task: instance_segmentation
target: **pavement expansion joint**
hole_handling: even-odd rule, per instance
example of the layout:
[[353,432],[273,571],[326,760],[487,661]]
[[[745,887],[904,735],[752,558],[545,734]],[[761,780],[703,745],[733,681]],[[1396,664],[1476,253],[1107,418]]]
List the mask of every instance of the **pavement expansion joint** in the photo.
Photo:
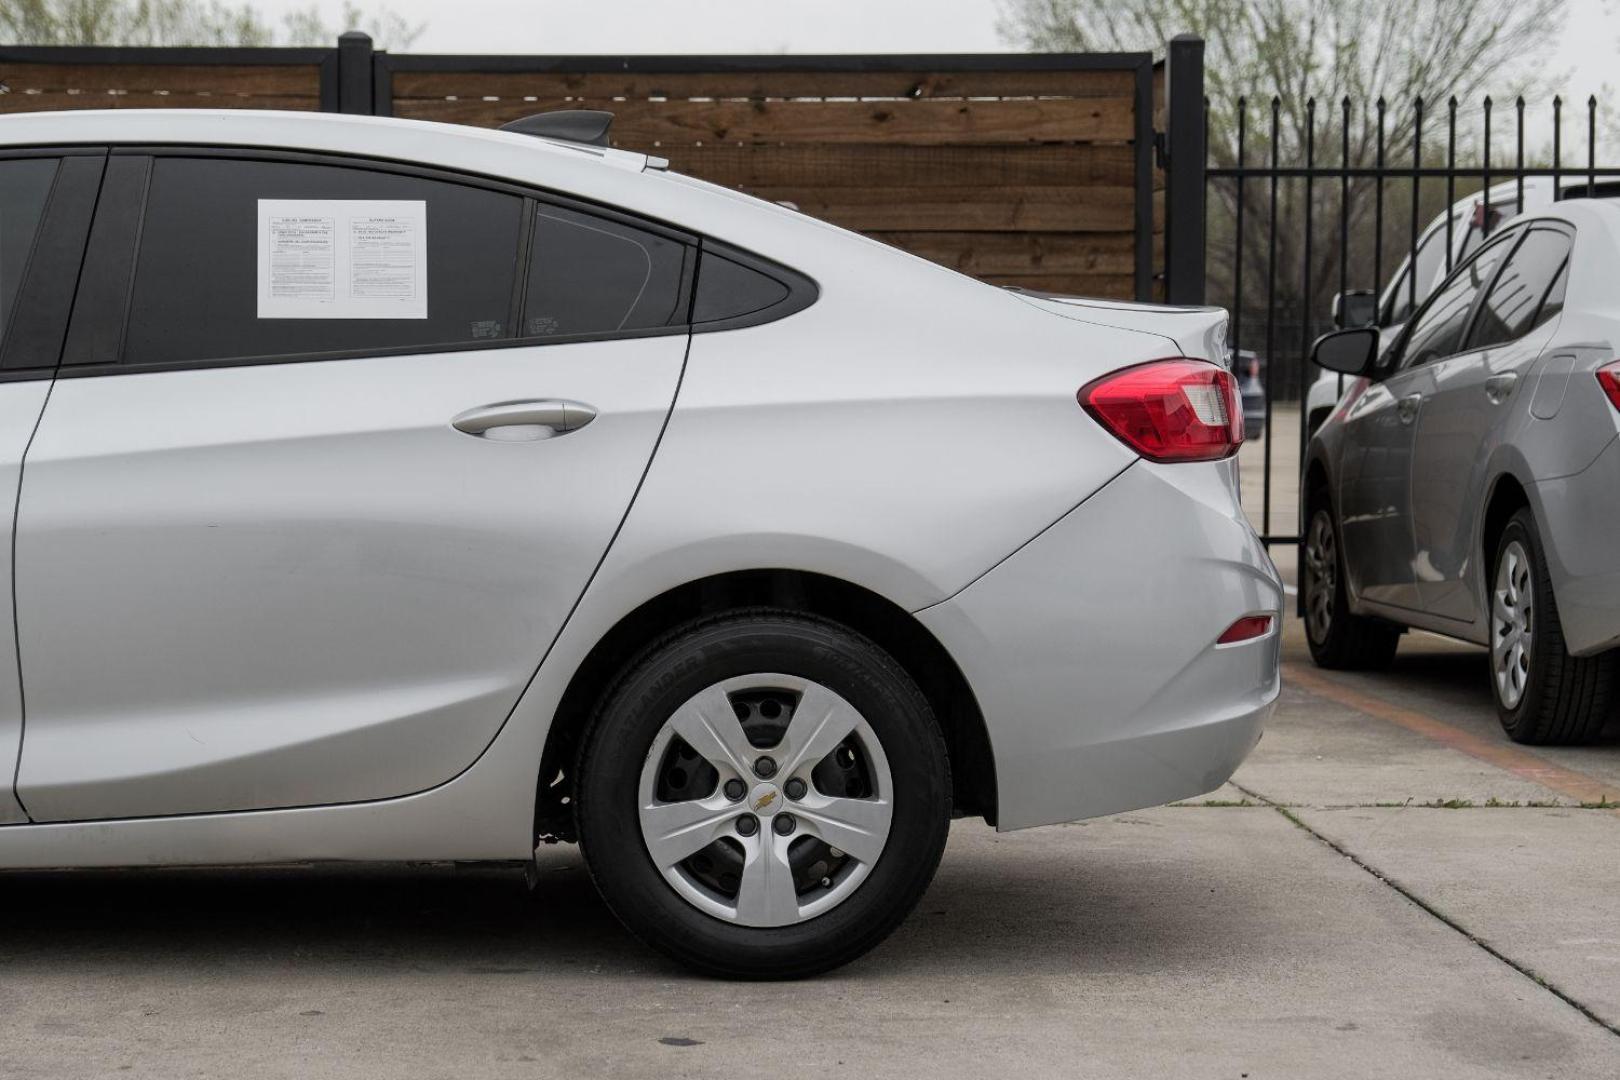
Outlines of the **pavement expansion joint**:
[[1291,823],[1334,852],[1342,856],[1424,912],[1464,938],[1480,950],[1524,977],[1577,1011],[1589,1021],[1620,1039],[1620,1027],[1602,1018],[1591,1008],[1528,966],[1503,953],[1453,918],[1418,895],[1415,891],[1382,872],[1345,846],[1332,840],[1306,823],[1286,805],[1274,802],[1257,792],[1229,780],[1232,786],[1257,803],[1275,810]]

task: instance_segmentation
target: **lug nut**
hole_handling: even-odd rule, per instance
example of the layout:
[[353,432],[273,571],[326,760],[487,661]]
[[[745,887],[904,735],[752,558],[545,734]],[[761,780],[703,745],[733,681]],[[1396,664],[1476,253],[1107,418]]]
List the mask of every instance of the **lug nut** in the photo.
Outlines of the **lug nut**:
[[773,828],[776,833],[783,836],[789,835],[794,831],[796,824],[794,817],[790,814],[783,813],[776,816],[773,821]]
[[723,789],[725,797],[733,803],[743,799],[747,792],[747,788],[742,780],[733,778],[725,782]]
[[789,799],[794,800],[802,799],[807,792],[807,783],[801,778],[795,777],[788,780],[784,786],[784,792]]
[[739,835],[746,837],[753,836],[758,830],[759,824],[757,818],[751,814],[746,814],[739,817],[736,822],[736,830]]
[[777,767],[776,762],[768,756],[757,759],[754,766],[754,770],[759,777],[763,779],[768,779],[776,774]]

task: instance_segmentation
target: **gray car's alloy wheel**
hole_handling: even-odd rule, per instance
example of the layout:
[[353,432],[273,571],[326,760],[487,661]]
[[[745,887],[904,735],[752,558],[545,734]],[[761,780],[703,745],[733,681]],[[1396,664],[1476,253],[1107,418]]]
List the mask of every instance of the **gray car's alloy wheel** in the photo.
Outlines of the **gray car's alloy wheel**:
[[1521,542],[1514,540],[1505,545],[1499,557],[1491,606],[1491,659],[1497,700],[1503,708],[1511,710],[1518,705],[1524,694],[1529,676],[1533,637],[1534,587],[1529,557]]
[[1331,631],[1338,584],[1338,564],[1337,547],[1331,515],[1323,508],[1313,515],[1307,536],[1305,550],[1305,579],[1304,598],[1307,631],[1312,641],[1325,642]]
[[1311,493],[1308,504],[1314,507],[1305,536],[1301,586],[1308,645],[1313,659],[1320,667],[1335,669],[1374,669],[1388,666],[1395,653],[1402,629],[1384,620],[1357,615],[1350,611],[1346,591],[1345,563],[1340,534],[1325,490],[1318,488]]
[[1619,674],[1615,651],[1584,657],[1571,656],[1564,643],[1555,596],[1540,536],[1530,509],[1521,509],[1510,519],[1497,544],[1490,578],[1489,605],[1492,689],[1503,728],[1514,741],[1535,744],[1569,744],[1592,741],[1617,715],[1616,679]]
[[906,916],[930,881],[944,847],[951,812],[950,771],[944,741],[927,700],[904,670],[871,641],[829,620],[761,608],[715,616],[678,629],[633,659],[599,704],[576,767],[576,825],[590,871],[608,905],[637,936],[689,965],[726,977],[798,977],[834,968],[876,945]]

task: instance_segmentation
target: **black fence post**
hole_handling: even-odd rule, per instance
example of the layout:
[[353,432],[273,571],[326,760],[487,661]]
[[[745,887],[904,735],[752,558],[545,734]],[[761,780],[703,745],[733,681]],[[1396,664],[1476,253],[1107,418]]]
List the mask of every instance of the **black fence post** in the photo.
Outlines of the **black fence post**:
[[374,52],[372,39],[360,31],[349,31],[339,36],[337,52],[337,111],[342,113],[369,115],[373,114],[373,70]]
[[1205,201],[1206,133],[1204,82],[1204,40],[1194,35],[1181,33],[1169,41],[1166,69],[1166,170],[1167,174],[1165,256],[1167,302],[1174,304],[1201,304],[1205,303],[1206,265]]

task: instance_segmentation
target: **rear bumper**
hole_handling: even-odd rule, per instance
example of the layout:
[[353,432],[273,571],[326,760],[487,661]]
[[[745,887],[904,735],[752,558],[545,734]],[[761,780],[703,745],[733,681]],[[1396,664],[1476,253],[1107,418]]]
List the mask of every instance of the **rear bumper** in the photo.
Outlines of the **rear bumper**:
[[[1204,466],[1135,464],[1061,520],[957,595],[917,614],[959,661],[986,718],[996,763],[999,827],[1013,829],[1125,811],[1202,794],[1225,782],[1256,742],[1278,696],[1282,582],[1237,505],[1233,461]],[[1238,617],[1267,611],[1275,615],[1271,631],[1261,638],[1222,647],[1214,642]]]
[[1616,563],[1616,536],[1620,529],[1620,438],[1610,442],[1591,465],[1572,476],[1536,483],[1534,493],[1538,526],[1549,557],[1549,572],[1554,585],[1561,627],[1567,648],[1577,656],[1591,655],[1620,645],[1620,567]]

